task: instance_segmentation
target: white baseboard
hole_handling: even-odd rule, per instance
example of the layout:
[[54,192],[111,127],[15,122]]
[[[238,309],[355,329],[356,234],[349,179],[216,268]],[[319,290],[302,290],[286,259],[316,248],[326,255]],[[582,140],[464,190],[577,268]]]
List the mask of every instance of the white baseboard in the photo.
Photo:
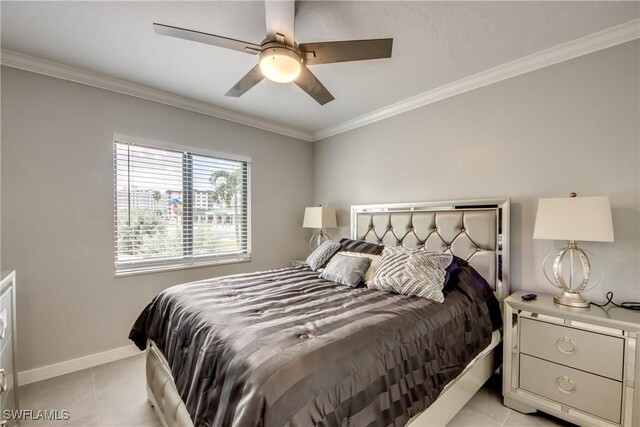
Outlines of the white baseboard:
[[133,345],[126,346],[103,352],[97,353],[58,363],[20,372],[18,374],[18,384],[21,386],[62,375],[96,366],[118,360],[133,356],[141,353],[139,349]]

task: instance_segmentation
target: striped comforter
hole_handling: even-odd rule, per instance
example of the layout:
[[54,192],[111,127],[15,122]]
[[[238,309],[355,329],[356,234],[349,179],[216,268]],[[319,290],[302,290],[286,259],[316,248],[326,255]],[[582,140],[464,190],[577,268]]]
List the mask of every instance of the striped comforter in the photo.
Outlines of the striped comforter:
[[472,268],[464,266],[454,271],[445,290],[445,302],[441,304],[420,298],[391,294],[364,288],[354,289],[317,278],[319,274],[305,266],[218,278],[172,287],[160,293],[142,313],[129,336],[143,350],[147,339],[154,340],[166,357],[178,390],[196,426],[375,426],[402,425],[412,416],[429,406],[439,394],[490,341],[492,331],[499,326],[499,310],[490,288]]

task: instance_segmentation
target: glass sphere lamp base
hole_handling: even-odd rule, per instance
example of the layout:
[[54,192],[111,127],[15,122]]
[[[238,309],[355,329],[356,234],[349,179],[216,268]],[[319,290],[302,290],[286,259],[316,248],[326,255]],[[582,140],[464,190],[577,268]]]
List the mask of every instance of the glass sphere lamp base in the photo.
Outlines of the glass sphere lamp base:
[[[602,273],[596,282],[590,281],[592,268],[591,261],[586,253],[590,254],[592,259],[599,263],[598,258],[590,252],[578,247],[575,241],[570,241],[567,247],[560,249],[559,251],[550,253],[545,259],[543,263],[543,267],[545,275],[548,281],[563,291],[562,295],[558,295],[554,297],[554,302],[561,305],[579,308],[588,308],[590,303],[581,296],[581,292],[594,288],[602,278]],[[555,256],[551,265],[548,262],[554,254]]]
[[329,236],[320,229],[319,232],[315,233],[311,238],[309,242],[309,247],[313,250],[317,249],[323,242],[329,240],[330,238]]

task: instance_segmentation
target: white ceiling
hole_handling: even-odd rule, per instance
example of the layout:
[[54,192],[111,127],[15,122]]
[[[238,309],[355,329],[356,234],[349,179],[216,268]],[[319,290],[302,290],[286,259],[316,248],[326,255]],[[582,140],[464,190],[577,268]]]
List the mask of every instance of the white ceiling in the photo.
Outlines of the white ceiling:
[[258,61],[256,56],[193,42],[155,35],[151,23],[157,22],[259,43],[265,38],[264,3],[251,1],[179,2],[100,2],[88,1],[58,2],[1,1],[1,48],[109,75],[310,132],[318,131],[482,71],[586,35],[639,18],[639,2],[499,1],[495,2],[301,1],[296,3],[296,42],[305,42],[394,37],[392,59],[309,66],[336,99],[322,107],[293,84],[280,84],[265,80],[240,98],[230,98],[223,95]]

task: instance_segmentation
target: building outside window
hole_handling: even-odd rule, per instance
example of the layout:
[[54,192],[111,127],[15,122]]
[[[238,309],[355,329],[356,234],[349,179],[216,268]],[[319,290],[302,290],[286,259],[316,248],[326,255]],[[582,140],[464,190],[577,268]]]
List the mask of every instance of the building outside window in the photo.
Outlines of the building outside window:
[[229,155],[204,153],[179,148],[155,146],[153,142],[118,136],[114,140],[115,258],[116,275],[118,275],[250,260],[250,159]]

